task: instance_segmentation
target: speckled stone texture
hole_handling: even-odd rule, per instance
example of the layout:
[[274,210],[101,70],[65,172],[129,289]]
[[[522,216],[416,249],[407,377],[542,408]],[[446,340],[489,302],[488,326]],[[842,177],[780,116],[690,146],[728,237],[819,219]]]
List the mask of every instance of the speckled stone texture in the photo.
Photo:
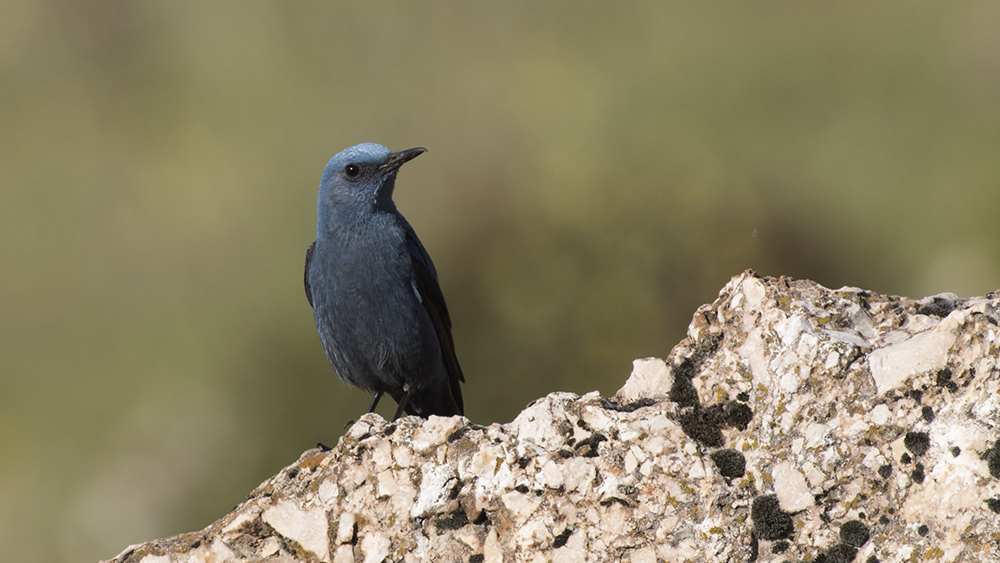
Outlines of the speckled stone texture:
[[699,308],[685,338],[666,359],[636,360],[631,378],[614,397],[554,393],[533,403],[511,423],[479,426],[463,418],[405,418],[392,425],[376,415],[364,415],[331,451],[312,450],[260,486],[237,509],[202,531],[130,547],[112,561],[154,563],[198,561],[319,561],[376,563],[381,561],[528,562],[625,561],[630,563],[749,561],[901,562],[1000,561],[1000,370],[997,366],[1000,328],[1000,296],[963,299],[945,294],[917,301],[850,288],[829,290],[813,282],[759,277],[748,271],[728,283],[715,303]]

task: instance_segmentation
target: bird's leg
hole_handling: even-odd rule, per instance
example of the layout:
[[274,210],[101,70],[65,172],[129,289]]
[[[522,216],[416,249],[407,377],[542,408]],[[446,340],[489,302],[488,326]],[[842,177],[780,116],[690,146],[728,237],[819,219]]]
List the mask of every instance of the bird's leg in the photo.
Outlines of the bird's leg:
[[[368,410],[366,414],[374,412],[380,399],[384,392],[380,391],[375,394]],[[345,429],[349,427],[354,424],[357,420],[351,420],[346,423],[344,427]]]
[[408,382],[406,385],[404,383],[403,394],[400,400],[395,414],[392,420],[394,421],[398,419],[408,404],[415,390]]
[[367,413],[371,413],[374,412],[383,394],[383,391],[379,391],[375,393],[375,394],[368,410]]

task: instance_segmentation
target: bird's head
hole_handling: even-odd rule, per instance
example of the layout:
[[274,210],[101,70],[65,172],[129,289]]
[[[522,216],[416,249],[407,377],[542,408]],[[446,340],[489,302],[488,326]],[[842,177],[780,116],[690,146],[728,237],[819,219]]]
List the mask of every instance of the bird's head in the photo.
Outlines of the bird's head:
[[425,152],[425,148],[414,148],[398,152],[393,152],[381,145],[374,143],[363,143],[346,149],[332,157],[324,169],[320,186],[318,204],[321,216],[325,213],[329,214],[339,207],[347,209],[355,208],[359,210],[382,208],[393,209],[392,195],[395,179],[399,168],[406,162]]

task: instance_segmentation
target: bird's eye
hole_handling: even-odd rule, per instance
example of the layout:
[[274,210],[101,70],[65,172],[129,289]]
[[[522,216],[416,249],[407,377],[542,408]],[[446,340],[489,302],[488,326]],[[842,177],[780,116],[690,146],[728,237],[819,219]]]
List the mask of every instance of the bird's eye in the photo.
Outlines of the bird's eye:
[[360,167],[357,165],[352,163],[345,166],[344,172],[348,178],[356,178],[360,173]]

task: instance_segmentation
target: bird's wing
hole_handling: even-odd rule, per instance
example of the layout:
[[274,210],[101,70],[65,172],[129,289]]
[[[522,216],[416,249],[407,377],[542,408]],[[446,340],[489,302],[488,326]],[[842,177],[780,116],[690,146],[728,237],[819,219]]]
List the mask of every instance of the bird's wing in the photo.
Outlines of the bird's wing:
[[308,248],[306,254],[305,262],[304,285],[307,299],[311,307],[313,306],[313,302],[311,292],[311,288],[309,282],[309,267],[316,244],[315,240]]
[[412,229],[406,229],[406,242],[410,255],[413,259],[414,269],[416,276],[416,287],[424,307],[432,321],[438,338],[445,366],[449,376],[453,395],[461,412],[464,408],[459,383],[465,380],[454,349],[454,344],[451,332],[451,321],[433,264],[430,258]]

